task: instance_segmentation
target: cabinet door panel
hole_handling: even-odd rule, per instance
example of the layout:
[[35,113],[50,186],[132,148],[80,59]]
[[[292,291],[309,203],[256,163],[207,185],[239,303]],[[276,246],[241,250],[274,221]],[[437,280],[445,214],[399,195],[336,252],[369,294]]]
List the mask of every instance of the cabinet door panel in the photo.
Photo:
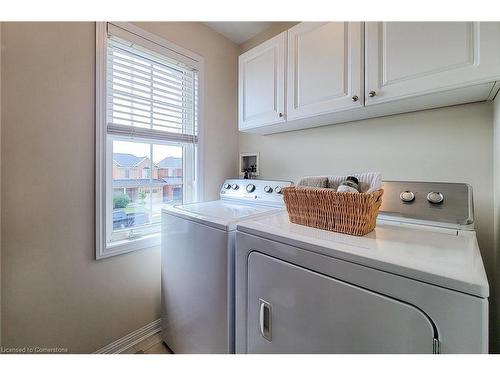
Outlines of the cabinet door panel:
[[[362,25],[358,22],[303,22],[288,30],[288,47],[287,116],[289,120],[347,109],[361,107],[363,102],[362,75]],[[353,101],[353,96],[357,97],[357,101]]]
[[500,23],[456,22],[368,22],[365,28],[366,105],[379,103],[467,86],[473,84],[492,81],[500,77]]
[[284,113],[285,105],[284,101],[285,59],[285,44],[286,32],[271,39],[249,51],[243,54],[239,58],[239,128],[242,129],[267,125],[284,122]]
[[248,257],[247,346],[247,353],[432,353],[435,334],[432,323],[424,313],[408,304],[274,258],[253,251]]

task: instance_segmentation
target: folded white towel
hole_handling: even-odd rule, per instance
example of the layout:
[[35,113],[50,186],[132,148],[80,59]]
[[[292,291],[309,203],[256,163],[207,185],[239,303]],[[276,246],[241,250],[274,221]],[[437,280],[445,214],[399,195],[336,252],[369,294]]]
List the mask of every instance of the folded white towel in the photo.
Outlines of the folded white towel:
[[324,176],[326,177],[306,177],[302,178],[298,181],[296,185],[299,186],[306,187],[310,187],[327,188],[328,186],[328,177]]
[[303,177],[298,181],[297,186],[322,187],[328,187],[337,190],[337,189],[341,182],[345,181],[348,176],[353,176],[358,179],[361,192],[366,193],[370,193],[382,189],[382,182],[381,173],[377,172],[368,172],[366,173],[356,173],[340,176],[315,176]]
[[331,188],[337,189],[341,182],[345,181],[348,176],[353,176],[357,178],[359,182],[359,186],[362,193],[370,193],[382,189],[382,182],[381,173],[377,172],[368,172],[366,173],[354,173],[346,175],[340,176],[328,176],[328,187]]

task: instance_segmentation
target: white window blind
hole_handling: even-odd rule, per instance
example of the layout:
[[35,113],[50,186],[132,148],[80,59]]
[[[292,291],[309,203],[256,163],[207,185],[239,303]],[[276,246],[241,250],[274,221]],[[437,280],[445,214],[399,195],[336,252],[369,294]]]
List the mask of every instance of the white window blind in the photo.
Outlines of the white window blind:
[[197,71],[182,64],[148,50],[132,42],[126,41],[114,36],[110,35],[108,39],[107,58],[107,134],[138,136],[178,142],[197,142]]

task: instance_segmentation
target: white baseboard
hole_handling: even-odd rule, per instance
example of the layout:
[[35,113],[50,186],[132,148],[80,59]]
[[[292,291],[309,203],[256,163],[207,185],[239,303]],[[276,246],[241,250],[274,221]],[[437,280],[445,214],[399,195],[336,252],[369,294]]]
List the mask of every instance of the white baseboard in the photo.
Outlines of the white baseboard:
[[161,331],[161,319],[158,319],[136,330],[117,340],[94,352],[94,354],[118,354],[128,349],[149,337]]

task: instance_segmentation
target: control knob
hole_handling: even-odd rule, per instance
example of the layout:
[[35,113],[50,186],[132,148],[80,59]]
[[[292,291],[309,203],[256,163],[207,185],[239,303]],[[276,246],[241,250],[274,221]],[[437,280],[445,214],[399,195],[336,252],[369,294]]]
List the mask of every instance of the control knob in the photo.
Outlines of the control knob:
[[246,187],[246,191],[249,193],[253,192],[255,189],[255,185],[253,184],[248,184]]
[[223,185],[224,189],[230,189],[231,187],[232,186],[228,183],[226,183]]
[[236,190],[240,187],[236,184],[233,184],[232,187],[233,190]]
[[412,202],[415,198],[415,194],[411,191],[404,191],[400,193],[400,198],[403,202],[407,203]]
[[281,186],[276,186],[274,190],[277,194],[282,194],[282,190]]
[[269,186],[268,185],[264,187],[264,191],[267,193],[272,193],[273,189]]
[[438,204],[443,202],[444,198],[443,194],[439,192],[429,192],[427,196],[427,200],[431,203],[434,204]]

